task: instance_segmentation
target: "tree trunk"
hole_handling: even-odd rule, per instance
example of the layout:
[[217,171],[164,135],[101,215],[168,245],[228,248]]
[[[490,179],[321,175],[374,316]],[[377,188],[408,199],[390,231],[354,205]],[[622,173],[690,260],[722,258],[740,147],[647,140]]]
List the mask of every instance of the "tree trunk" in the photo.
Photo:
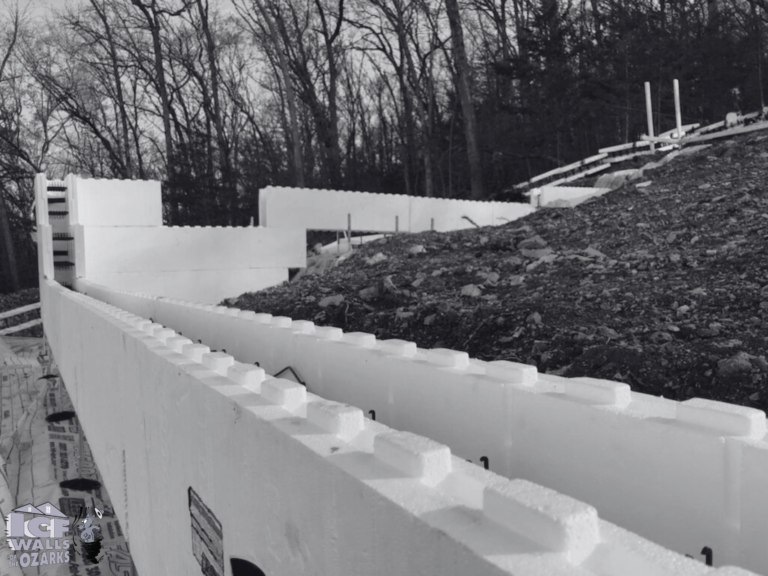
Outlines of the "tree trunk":
[[[8,284],[11,292],[15,292],[20,289],[17,264],[15,254],[13,239],[10,228],[10,224],[7,213],[4,195],[0,197],[0,237],[5,248],[3,255],[7,265],[8,277]],[[38,207],[38,209],[45,209],[48,207]]]
[[276,53],[284,84],[289,114],[293,159],[295,170],[295,185],[301,188],[305,187],[304,168],[300,134],[297,116],[295,93],[287,59],[281,43],[276,25],[267,11],[262,0],[254,0],[262,16],[267,24]]
[[324,9],[320,0],[315,0],[322,26],[322,32],[328,66],[328,108],[327,133],[324,144],[326,148],[326,154],[330,161],[329,168],[331,184],[335,187],[341,187],[341,156],[339,142],[337,92],[339,71],[337,65],[337,57],[334,51],[334,42],[339,36],[343,20],[344,8],[344,0],[339,0],[337,22],[334,31],[330,32]]
[[169,199],[171,206],[172,224],[178,224],[179,208],[176,187],[173,176],[173,145],[170,114],[170,105],[163,61],[159,15],[156,8],[156,0],[151,0],[150,8],[146,6],[139,0],[131,0],[134,5],[140,9],[145,18],[152,37],[153,51],[153,60],[156,76],[157,89],[161,100],[163,128],[165,140],[166,164],[166,177],[169,184]]
[[95,0],[91,0],[91,4],[95,10],[104,27],[110,58],[111,71],[115,85],[116,104],[118,108],[118,112],[120,121],[118,130],[121,134],[122,138],[122,142],[117,138],[118,154],[121,144],[124,149],[122,154],[124,165],[123,177],[129,179],[133,177],[134,173],[132,165],[132,158],[130,144],[128,122],[125,99],[123,91],[121,75],[119,69],[119,60],[115,43],[114,35],[105,10]]
[[457,0],[446,0],[446,5],[452,37],[452,44],[456,69],[456,83],[464,117],[464,122],[468,159],[470,171],[471,195],[472,199],[478,200],[483,198],[482,171],[477,140],[477,132],[476,119],[469,88],[469,67],[466,54],[459,9]]
[[225,219],[232,226],[237,196],[236,183],[234,177],[231,159],[230,145],[224,127],[221,108],[218,65],[216,61],[215,44],[209,23],[209,6],[207,0],[203,7],[203,0],[197,0],[198,11],[200,16],[202,29],[205,37],[205,46],[211,78],[211,88],[213,104],[213,121],[216,134],[218,153],[218,164],[221,171],[221,181],[224,191],[224,203],[226,211]]

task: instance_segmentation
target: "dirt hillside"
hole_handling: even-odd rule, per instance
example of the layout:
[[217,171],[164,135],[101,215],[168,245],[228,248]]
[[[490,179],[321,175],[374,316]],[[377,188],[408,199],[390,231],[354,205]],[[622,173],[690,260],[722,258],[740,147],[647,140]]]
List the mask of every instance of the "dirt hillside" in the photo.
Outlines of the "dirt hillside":
[[441,347],[464,351],[482,360],[506,359],[536,365],[540,371],[571,377],[588,376],[629,383],[634,390],[680,400],[699,396],[768,410],[768,136],[758,134],[718,143],[647,173],[643,179],[574,208],[546,208],[507,225],[452,232],[391,236],[356,249],[353,255],[321,275],[306,275],[294,282],[228,300],[229,305],[377,335],[379,339],[397,338],[413,341],[423,348]]

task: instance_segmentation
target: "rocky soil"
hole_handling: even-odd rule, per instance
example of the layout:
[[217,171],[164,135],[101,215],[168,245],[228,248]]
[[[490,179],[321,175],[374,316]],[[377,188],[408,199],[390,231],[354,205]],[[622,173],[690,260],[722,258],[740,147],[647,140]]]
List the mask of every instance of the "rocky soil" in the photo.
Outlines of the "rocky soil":
[[756,133],[710,146],[646,173],[644,178],[574,208],[545,208],[507,225],[453,232],[394,235],[362,247],[320,274],[305,274],[292,283],[226,300],[228,305],[374,334],[380,339],[397,338],[413,341],[423,348],[440,347],[465,351],[481,360],[510,360],[536,365],[539,371],[570,377],[589,376],[629,383],[634,390],[680,400],[699,396],[768,410],[768,136]]

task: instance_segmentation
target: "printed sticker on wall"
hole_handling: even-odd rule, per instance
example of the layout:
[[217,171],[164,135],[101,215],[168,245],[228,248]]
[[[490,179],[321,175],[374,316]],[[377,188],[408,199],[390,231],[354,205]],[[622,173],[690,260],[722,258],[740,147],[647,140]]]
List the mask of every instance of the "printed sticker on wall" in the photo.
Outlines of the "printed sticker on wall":
[[188,490],[189,498],[189,507],[192,525],[192,546],[194,555],[201,567],[204,576],[224,576],[223,534],[222,525],[212,512],[203,502],[199,495],[190,486]]

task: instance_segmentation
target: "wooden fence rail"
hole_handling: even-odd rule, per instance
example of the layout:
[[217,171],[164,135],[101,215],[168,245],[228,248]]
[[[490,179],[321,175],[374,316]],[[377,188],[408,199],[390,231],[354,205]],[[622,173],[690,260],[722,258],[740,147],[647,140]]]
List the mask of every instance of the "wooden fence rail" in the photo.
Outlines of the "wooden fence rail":
[[[34,326],[42,324],[42,319],[38,318],[18,325],[8,327],[0,330],[0,336],[15,333]],[[23,306],[6,312],[0,313],[0,320],[11,318],[18,315],[38,309],[40,309],[41,305],[39,302],[34,304]]]

